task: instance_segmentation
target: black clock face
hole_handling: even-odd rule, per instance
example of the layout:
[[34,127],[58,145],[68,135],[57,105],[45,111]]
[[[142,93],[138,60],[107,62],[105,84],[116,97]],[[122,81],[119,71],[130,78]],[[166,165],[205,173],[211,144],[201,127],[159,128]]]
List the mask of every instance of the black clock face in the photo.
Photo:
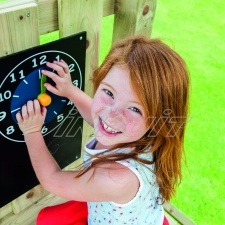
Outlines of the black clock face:
[[[28,100],[34,100],[41,92],[41,69],[52,70],[46,66],[46,62],[50,61],[63,59],[69,65],[72,81],[74,85],[83,90],[85,67],[86,39],[86,33],[83,32],[78,34],[43,45],[0,58],[0,142],[2,146],[6,146],[5,148],[1,147],[0,168],[0,206],[6,204],[38,184],[37,179],[31,166],[23,136],[18,126],[15,115]],[[47,115],[42,130],[45,141],[50,151],[62,168],[74,161],[80,156],[82,135],[82,119],[74,105],[69,99],[55,95],[47,91],[52,100],[51,104],[47,107]],[[52,80],[47,77],[47,82],[54,84]]]
[[[36,99],[41,92],[41,69],[49,69],[45,66],[47,61],[58,60],[63,59],[69,66],[73,83],[81,89],[82,83],[82,78],[81,69],[75,58],[63,51],[51,50],[36,53],[24,59],[12,68],[0,85],[1,90],[0,101],[2,103],[0,107],[0,121],[4,121],[0,128],[1,135],[11,141],[20,142],[24,141],[22,134],[18,128],[15,115],[28,100]],[[51,104],[47,108],[47,114],[43,128],[41,133],[45,136],[52,132],[60,126],[69,114],[67,113],[75,107],[68,99],[50,93],[47,93],[51,96],[52,100]],[[47,81],[51,83],[53,81],[49,80]]]

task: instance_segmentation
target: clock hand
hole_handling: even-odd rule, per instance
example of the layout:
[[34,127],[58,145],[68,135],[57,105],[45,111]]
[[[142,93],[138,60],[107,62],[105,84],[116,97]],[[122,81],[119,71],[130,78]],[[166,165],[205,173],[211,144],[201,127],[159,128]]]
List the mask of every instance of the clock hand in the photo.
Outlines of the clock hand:
[[46,89],[44,85],[45,82],[46,84],[47,79],[45,75],[42,74],[41,77],[41,93],[46,93]]
[[47,80],[47,77],[46,76],[42,74],[41,77],[40,88],[41,86],[41,93],[39,94],[37,98],[39,101],[39,103],[43,106],[48,106],[51,102],[51,97],[46,93],[46,89],[44,85],[44,84]]

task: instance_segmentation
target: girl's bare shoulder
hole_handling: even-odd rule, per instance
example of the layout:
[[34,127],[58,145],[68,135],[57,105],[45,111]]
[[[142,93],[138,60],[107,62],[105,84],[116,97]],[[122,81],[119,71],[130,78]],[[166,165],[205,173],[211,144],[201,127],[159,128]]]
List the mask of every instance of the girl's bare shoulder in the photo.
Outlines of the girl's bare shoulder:
[[125,203],[131,200],[136,194],[139,188],[139,180],[135,174],[127,167],[118,163],[114,162],[110,163],[108,163],[100,165],[95,168],[94,169],[93,176],[91,179],[95,187],[96,184],[101,190],[102,191],[103,190],[102,194],[104,194],[111,200],[109,201],[113,201],[117,203]]

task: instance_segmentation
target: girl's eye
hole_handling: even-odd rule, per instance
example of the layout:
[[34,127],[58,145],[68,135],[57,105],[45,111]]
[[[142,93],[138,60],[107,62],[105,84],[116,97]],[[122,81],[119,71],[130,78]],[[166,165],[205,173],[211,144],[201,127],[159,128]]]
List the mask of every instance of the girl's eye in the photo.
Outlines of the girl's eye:
[[130,109],[135,112],[140,114],[141,116],[142,114],[142,113],[139,109],[135,107],[131,107]]
[[107,89],[104,89],[105,93],[114,99],[114,96],[113,96],[112,92]]

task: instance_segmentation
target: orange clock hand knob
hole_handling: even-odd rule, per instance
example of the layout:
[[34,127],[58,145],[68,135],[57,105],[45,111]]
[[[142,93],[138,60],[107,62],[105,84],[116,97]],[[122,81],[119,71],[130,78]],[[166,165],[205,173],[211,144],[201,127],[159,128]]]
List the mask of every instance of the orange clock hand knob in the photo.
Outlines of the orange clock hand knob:
[[51,101],[51,97],[46,93],[40,93],[37,98],[39,102],[42,106],[46,106],[50,105]]
[[44,84],[46,81],[46,76],[42,74],[41,79],[41,92],[37,97],[37,98],[39,102],[42,106],[46,106],[50,105],[52,99],[51,98],[46,92],[46,88],[45,88]]

